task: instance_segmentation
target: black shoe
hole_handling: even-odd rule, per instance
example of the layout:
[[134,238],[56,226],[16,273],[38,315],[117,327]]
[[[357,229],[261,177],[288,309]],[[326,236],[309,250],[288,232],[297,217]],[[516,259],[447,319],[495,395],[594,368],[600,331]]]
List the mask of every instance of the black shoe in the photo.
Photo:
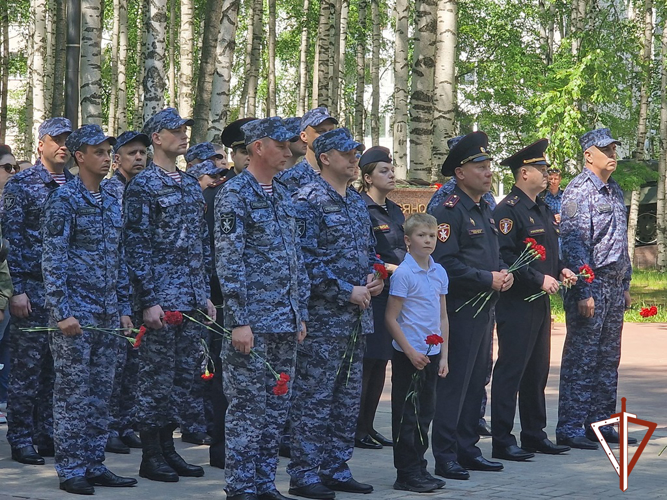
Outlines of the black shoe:
[[202,477],[205,473],[203,468],[199,466],[187,463],[176,451],[173,439],[173,431],[176,424],[170,424],[160,429],[159,433],[160,439],[160,445],[165,462],[180,476],[187,477]]
[[140,477],[162,482],[179,482],[179,475],[167,464],[163,456],[159,441],[159,429],[156,427],[151,427],[141,431],[141,437],[143,453],[139,471]]
[[387,438],[378,432],[374,430],[369,433],[370,437],[377,442],[383,446],[387,446],[390,447],[394,444],[392,440],[388,438]]
[[515,445],[502,448],[498,447],[493,447],[492,453],[492,457],[494,458],[512,461],[524,461],[534,457],[534,453],[531,453],[524,450]]
[[133,432],[132,433],[125,435],[120,438],[124,444],[130,448],[141,449],[142,445],[140,438]]
[[211,438],[206,433],[202,432],[195,432],[193,433],[182,433],[181,439],[183,442],[198,445],[211,445]]
[[353,493],[368,494],[373,492],[373,486],[369,484],[361,483],[357,481],[353,478],[346,481],[340,481],[324,482],[325,486],[332,490],[337,491]]
[[90,484],[86,478],[82,476],[78,476],[69,479],[59,484],[59,488],[69,493],[75,494],[86,495],[93,495],[95,491],[94,487]]
[[588,450],[597,450],[599,447],[597,443],[592,441],[587,438],[583,436],[576,436],[578,437],[569,438],[565,437],[563,438],[557,437],[557,444],[567,446],[574,448]]
[[44,465],[45,461],[43,457],[37,453],[35,449],[32,445],[28,445],[20,448],[12,448],[11,453],[12,459],[20,463],[30,465]]
[[446,481],[437,478],[431,475],[427,470],[423,469],[421,472],[421,477],[428,481],[435,483],[438,489],[442,488],[446,485]]
[[279,447],[279,456],[282,457],[287,458],[291,458],[291,449],[289,445],[285,445],[281,444]]
[[108,470],[100,475],[92,477],[87,478],[89,483],[94,486],[117,487],[128,487],[133,486],[137,484],[137,480],[135,478],[123,477],[117,475]]
[[256,494],[252,493],[247,493],[243,492],[245,493],[240,493],[236,495],[228,496],[225,498],[228,500],[258,500],[259,497]]
[[321,483],[314,483],[300,487],[289,487],[289,494],[318,500],[335,499],[335,493],[336,492]]
[[504,467],[502,463],[489,461],[481,455],[467,460],[459,460],[459,464],[469,470],[486,471],[492,471],[494,472],[501,471]]
[[[612,429],[601,433],[608,444],[618,444],[620,441],[620,437],[617,431],[612,428]],[[593,442],[597,442],[599,441],[594,431],[590,429],[586,431],[586,437]],[[637,439],[633,437],[628,436],[627,439],[628,444],[637,444]]]
[[393,486],[394,490],[399,490],[420,493],[426,493],[438,489],[436,483],[428,481],[420,475],[414,475],[406,477],[396,480]]
[[38,454],[42,457],[54,457],[55,455],[55,450],[52,441],[50,445],[42,446],[38,446]]
[[355,439],[355,447],[359,448],[368,449],[381,449],[384,447],[380,443],[374,440],[370,435],[366,435],[360,439]]
[[106,453],[107,452],[119,454],[130,454],[130,448],[122,441],[120,437],[116,436],[110,437],[109,436],[107,441],[105,448]]
[[450,479],[459,480],[466,480],[470,478],[469,472],[456,461],[447,461],[441,468],[436,464],[435,473],[436,475]]
[[257,495],[258,500],[296,500],[283,495],[277,490],[273,490],[259,495]]
[[547,438],[540,441],[536,441],[522,440],[522,449],[529,452],[538,452],[546,454],[550,454],[554,455],[563,453],[571,450],[570,446],[557,445],[555,444]]
[[481,420],[478,424],[476,431],[479,436],[483,436],[487,437],[492,435],[491,430],[486,422],[487,421]]

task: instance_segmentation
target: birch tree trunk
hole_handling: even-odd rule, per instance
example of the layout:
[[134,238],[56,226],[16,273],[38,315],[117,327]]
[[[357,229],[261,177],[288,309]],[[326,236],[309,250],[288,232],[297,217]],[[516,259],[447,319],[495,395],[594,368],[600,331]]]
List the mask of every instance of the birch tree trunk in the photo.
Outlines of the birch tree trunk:
[[661,88],[660,129],[659,172],[657,202],[657,235],[658,257],[657,266],[659,271],[663,272],[667,271],[667,18],[664,21],[661,44]]
[[457,34],[457,0],[439,0],[437,15],[437,34],[434,81],[433,124],[433,147],[431,183],[441,178],[440,168],[448,153],[447,138],[455,136],[456,89],[455,85]]
[[103,115],[102,104],[103,88],[101,70],[101,44],[103,20],[102,15],[102,0],[82,0],[81,6],[82,18],[81,32],[80,99],[82,124],[96,124],[102,126],[103,122]]
[[168,62],[169,66],[169,78],[168,83],[169,103],[170,107],[177,107],[176,78],[176,60],[175,55],[176,45],[176,19],[177,15],[176,4],[176,0],[170,0],[169,25],[168,37],[169,43],[169,58]]
[[394,72],[394,111],[393,144],[395,171],[396,179],[407,179],[408,153],[407,147],[408,129],[408,95],[409,39],[408,33],[410,8],[409,0],[396,0],[394,9],[395,27],[394,62],[393,68]]
[[257,110],[257,92],[261,62],[261,48],[263,37],[262,21],[263,13],[263,0],[254,0],[253,13],[252,47],[250,55],[250,66],[247,72],[248,84],[248,91],[247,116],[256,116]]
[[371,122],[370,124],[372,145],[379,145],[379,119],[380,93],[379,76],[381,32],[380,23],[379,0],[371,0],[371,20],[373,24],[372,29],[372,43],[371,70],[372,95],[371,108]]
[[223,0],[208,0],[206,4],[206,12],[200,58],[194,114],[193,115],[194,123],[191,134],[191,143],[196,144],[204,141],[208,130],[212,90],[212,82],[215,69],[217,43],[220,32]]
[[26,98],[25,102],[26,116],[26,128],[25,135],[26,153],[29,154],[30,160],[34,162],[37,155],[37,142],[33,139],[38,136],[33,131],[34,117],[33,94],[33,66],[35,53],[34,48],[34,25],[29,29],[28,48],[28,54],[27,63],[28,73],[26,89]]
[[366,29],[367,23],[366,15],[367,7],[367,0],[359,0],[358,9],[358,21],[361,28],[358,32],[358,38],[356,41],[356,71],[357,73],[356,82],[354,114],[354,130],[355,140],[359,142],[363,142],[364,136],[364,102],[365,80]]
[[249,80],[248,76],[251,65],[253,43],[254,21],[253,23],[256,0],[249,0],[249,9],[246,18],[247,29],[246,30],[246,38],[245,42],[246,46],[244,65],[244,71],[245,77],[243,80],[243,85],[240,104],[239,118],[243,118],[247,116],[246,113],[249,88]]
[[0,72],[1,70],[0,87],[0,142],[4,144],[6,140],[7,124],[7,108],[8,88],[9,66],[9,21],[8,10],[6,0],[0,3],[0,36],[2,40],[0,47],[2,56],[0,59]]
[[[647,134],[647,128],[649,101],[649,97],[651,78],[651,62],[653,34],[653,0],[644,0],[644,32],[642,40],[642,51],[640,54],[640,70],[642,77],[640,92],[639,121],[638,122],[636,147],[632,157],[637,160],[644,160],[645,156],[645,142]],[[639,212],[640,191],[637,189],[632,192],[630,208],[628,220],[628,247],[630,260],[632,263],[635,250],[637,223]]]
[[340,37],[341,31],[340,18],[341,0],[332,0],[331,4],[330,21],[330,29],[329,33],[330,37],[329,76],[330,108],[331,112],[334,116],[338,116],[339,110],[338,95],[339,77]]
[[581,41],[580,35],[583,30],[587,6],[587,0],[573,0],[572,2],[570,28],[570,36],[572,34],[571,53],[576,56],[579,52]]
[[233,60],[236,44],[236,33],[240,0],[223,0],[221,25],[216,52],[216,65],[213,77],[213,85],[210,114],[211,118],[208,133],[208,140],[215,143],[219,143],[221,134],[228,121],[230,97],[230,88]]
[[332,5],[330,0],[320,0],[320,10],[318,30],[318,40],[319,44],[318,51],[318,63],[317,70],[318,74],[317,87],[317,106],[323,106],[330,107],[331,103],[330,98],[330,72],[329,64],[330,50],[330,17]]
[[303,0],[303,9],[302,26],[300,48],[299,77],[299,90],[297,102],[297,116],[303,116],[307,109],[308,65],[307,57],[308,55],[309,37],[308,26],[307,20],[310,4],[309,0]]
[[166,0],[149,0],[149,16],[146,28],[147,36],[143,84],[143,118],[142,123],[146,122],[150,117],[164,107],[165,73],[164,63],[166,54],[166,43],[165,39],[167,24]]
[[337,72],[338,76],[338,95],[337,100],[338,104],[337,117],[341,126],[347,126],[347,116],[345,102],[345,58],[349,17],[349,0],[342,0],[340,11],[340,29],[338,51],[338,68]]
[[47,0],[47,17],[46,21],[47,33],[47,38],[46,55],[44,73],[44,99],[45,113],[49,114],[52,107],[53,96],[55,61],[55,13],[56,9],[54,0]]
[[433,112],[434,68],[435,46],[436,42],[437,0],[419,0],[416,4],[415,20],[416,30],[416,37],[413,55],[414,59],[413,64],[410,115],[410,164],[409,178],[430,182],[431,176],[431,159],[433,132]]
[[117,90],[116,133],[125,131],[128,127],[127,108],[127,78],[126,80],[127,66],[128,38],[128,0],[119,0],[119,32],[118,55],[118,75]]
[[313,69],[312,73],[313,77],[312,84],[311,93],[311,108],[315,108],[318,107],[318,97],[319,75],[318,69],[319,65],[320,45],[320,41],[317,36],[315,42],[315,47]]
[[64,83],[66,63],[66,0],[55,0],[55,41],[54,62],[53,93],[51,111],[51,116],[57,117],[64,115]]
[[112,135],[116,134],[116,111],[118,87],[119,42],[120,34],[120,0],[113,0],[113,22],[111,52],[112,50],[111,63],[111,85],[109,97],[108,131]]
[[275,62],[276,38],[276,1],[272,0],[268,0],[269,12],[268,41],[268,105],[267,107],[269,116],[277,116],[276,105],[276,85]]
[[32,119],[32,136],[33,140],[32,151],[37,151],[37,147],[38,127],[46,118],[44,74],[47,38],[46,29],[46,0],[31,0],[31,13],[33,20],[34,32],[31,37],[32,47],[30,53],[32,57],[32,61],[29,66],[31,71],[32,101],[31,105]]
[[178,109],[181,116],[191,118],[193,113],[193,83],[194,67],[193,63],[194,55],[194,39],[195,35],[194,26],[194,0],[181,0],[181,9],[179,47],[180,70],[179,75],[178,100]]

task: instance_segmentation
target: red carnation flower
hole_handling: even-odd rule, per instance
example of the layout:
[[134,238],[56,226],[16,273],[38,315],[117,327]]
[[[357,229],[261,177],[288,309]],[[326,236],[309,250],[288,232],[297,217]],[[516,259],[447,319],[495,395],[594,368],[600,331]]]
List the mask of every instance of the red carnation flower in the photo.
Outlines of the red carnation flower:
[[534,246],[533,247],[537,245],[537,241],[535,239],[531,238],[526,238],[523,243],[530,247],[530,246]]
[[183,322],[183,316],[181,312],[177,311],[166,311],[164,314],[164,322],[169,325],[181,325]]
[[648,308],[642,308],[640,311],[640,316],[645,317],[643,318],[649,317],[650,313],[650,309]]
[[546,250],[544,246],[538,244],[534,246],[534,251],[539,255],[539,259],[543,261],[546,259]]
[[142,325],[140,328],[138,333],[134,340],[133,344],[134,348],[138,348],[140,345],[142,341],[143,336],[145,335],[147,330],[145,326]]
[[444,339],[439,335],[435,334],[432,334],[427,336],[426,341],[427,345],[432,346],[436,346],[443,343]]
[[375,277],[384,280],[388,278],[388,272],[384,264],[378,263],[377,263],[373,265],[373,268],[375,272]]
[[593,271],[588,264],[585,264],[579,268],[579,274],[583,279],[586,283],[592,283],[595,277],[595,275]]
[[207,368],[203,374],[201,376],[202,379],[205,380],[209,380],[213,378],[214,376],[214,374],[209,371],[208,368]]
[[283,395],[287,394],[289,389],[288,386],[288,382],[290,381],[290,377],[287,373],[281,372],[276,380],[276,384],[273,389],[273,395]]

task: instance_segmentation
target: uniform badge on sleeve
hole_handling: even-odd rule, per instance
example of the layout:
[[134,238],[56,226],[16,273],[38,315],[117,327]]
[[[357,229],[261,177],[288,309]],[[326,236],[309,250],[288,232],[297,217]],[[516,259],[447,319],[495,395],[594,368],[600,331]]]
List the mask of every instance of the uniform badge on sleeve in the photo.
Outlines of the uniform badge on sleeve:
[[142,217],[142,209],[143,211],[142,203],[138,202],[128,202],[127,216],[130,223],[136,223],[140,221]]
[[510,219],[508,218],[504,218],[499,221],[499,229],[502,233],[506,235],[507,234],[512,230],[514,222]]
[[13,195],[6,195],[4,198],[4,209],[7,210],[11,209],[15,204],[15,196]]
[[442,223],[438,225],[438,237],[439,241],[443,242],[443,243],[447,241],[450,235],[451,231],[450,225],[446,223]]
[[228,234],[232,233],[235,229],[236,225],[236,213],[231,212],[221,214],[220,219],[220,227],[223,234]]
[[306,223],[305,219],[299,218],[297,218],[296,221],[297,234],[300,238],[304,236],[306,227]]
[[566,217],[571,218],[575,216],[577,212],[578,208],[577,202],[573,201],[569,201],[565,203],[564,203],[562,207],[562,212]]
[[51,236],[60,236],[63,234],[64,226],[64,219],[61,217],[53,217],[48,221],[47,228]]

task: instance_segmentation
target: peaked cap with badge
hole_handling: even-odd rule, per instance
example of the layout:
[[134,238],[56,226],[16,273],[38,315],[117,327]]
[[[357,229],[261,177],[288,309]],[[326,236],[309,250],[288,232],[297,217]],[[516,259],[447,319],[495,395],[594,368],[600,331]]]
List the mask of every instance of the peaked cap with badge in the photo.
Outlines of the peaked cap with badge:
[[550,165],[547,161],[544,153],[549,144],[549,140],[545,138],[539,140],[515,153],[515,154],[501,161],[500,165],[509,167],[513,171],[517,170],[518,168],[527,166]]
[[609,128],[600,128],[584,133],[579,140],[581,147],[584,152],[593,146],[600,148],[605,147],[613,143],[620,145],[620,141],[612,137],[611,132]]
[[466,135],[453,138],[448,141],[448,145],[450,149],[449,153],[442,166],[441,173],[446,176],[453,176],[455,169],[469,162],[479,162],[493,159],[488,152],[488,137],[484,132],[478,131]]
[[62,117],[55,117],[46,120],[39,125],[38,132],[38,137],[41,141],[45,135],[48,135],[54,137],[64,133],[71,133],[73,129],[71,122],[68,118]]
[[242,118],[230,123],[223,130],[221,136],[221,140],[224,146],[232,149],[239,146],[245,147],[245,136],[241,129],[243,125],[257,119],[254,117],[248,117],[246,118]]

